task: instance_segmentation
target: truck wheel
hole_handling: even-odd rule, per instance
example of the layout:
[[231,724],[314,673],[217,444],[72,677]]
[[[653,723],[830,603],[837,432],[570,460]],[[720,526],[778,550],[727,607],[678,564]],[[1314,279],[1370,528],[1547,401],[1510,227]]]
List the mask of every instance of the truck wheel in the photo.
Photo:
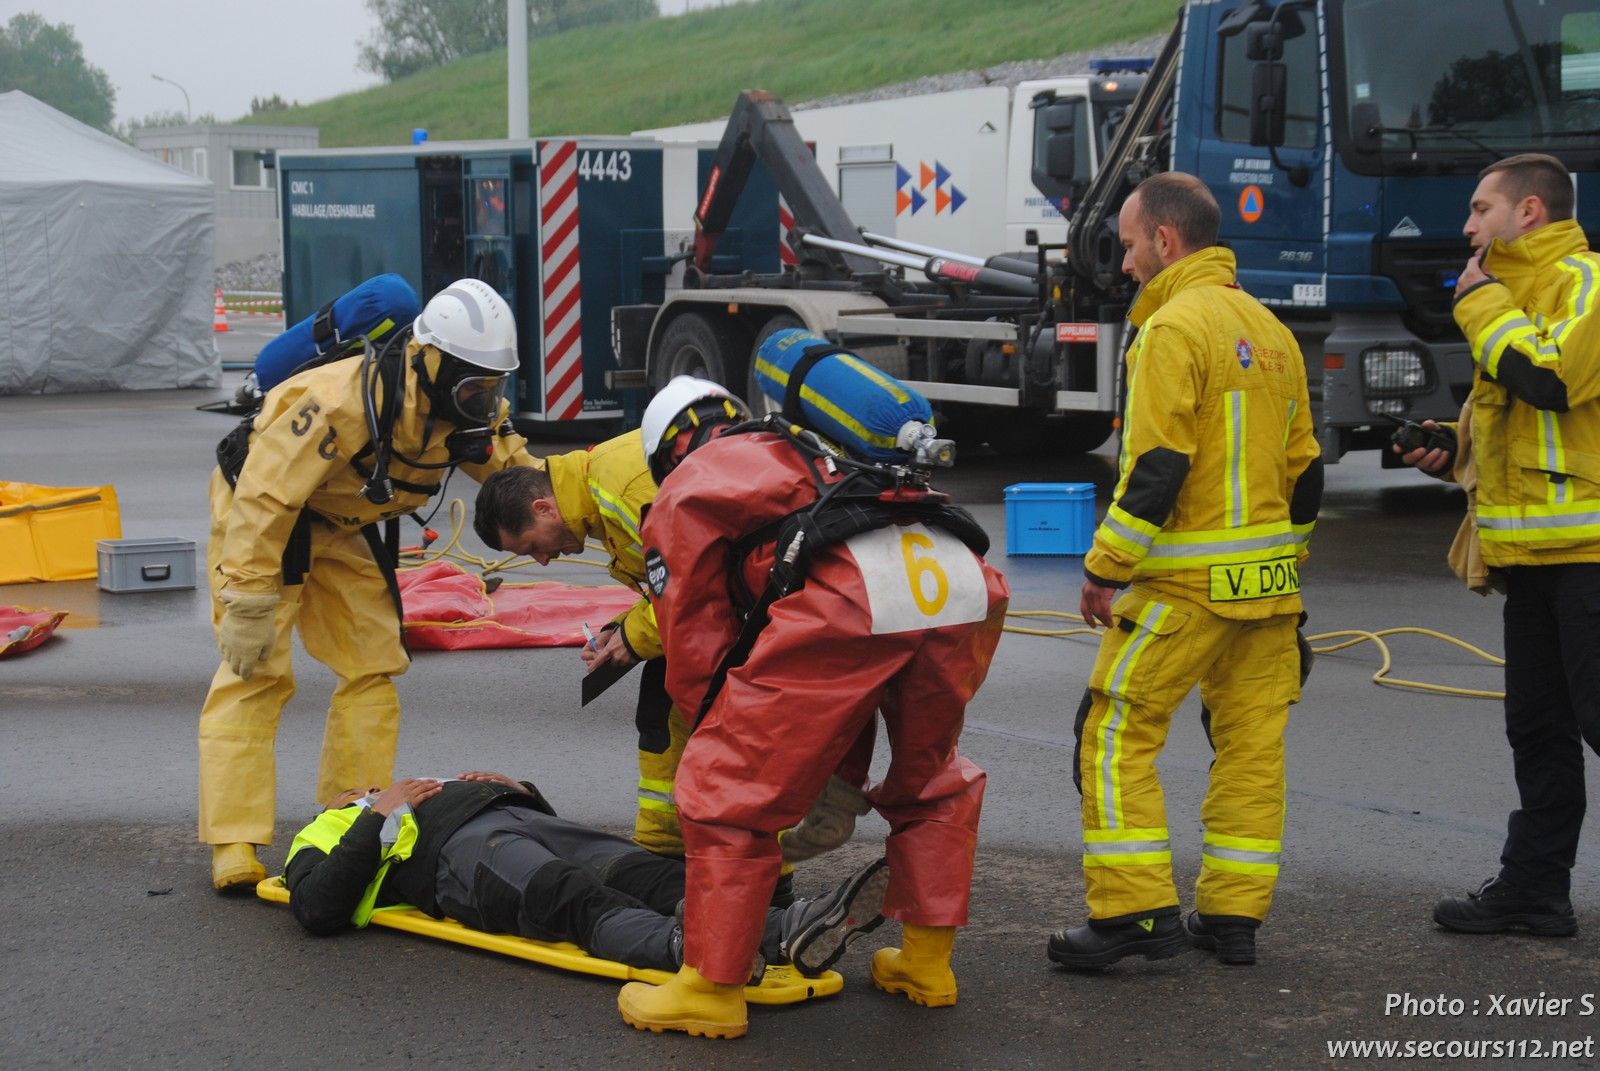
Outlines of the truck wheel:
[[1047,422],[1047,439],[1052,445],[1052,449],[1063,454],[1080,454],[1092,451],[1104,444],[1112,436],[1114,419],[1110,414],[1096,413],[1076,413],[1066,417],[1056,417]]
[[1046,433],[1046,421],[1037,413],[1007,411],[998,416],[990,415],[983,418],[973,436],[985,440],[994,451],[1003,457],[1018,457],[1051,453],[1049,437]]
[[1012,412],[1000,417],[991,417],[985,421],[981,434],[995,451],[1005,457],[1032,456],[1071,456],[1093,451],[1108,440],[1112,432],[1112,418],[1109,414],[1085,413],[1046,416]]
[[768,398],[757,380],[756,371],[756,355],[763,343],[772,335],[780,330],[806,327],[801,318],[782,312],[766,322],[758,333],[750,351],[745,398],[755,416],[781,411],[782,403]]
[[662,332],[649,362],[653,390],[659,390],[672,378],[679,375],[691,375],[717,382],[736,392],[744,387],[747,373],[747,342],[742,332],[732,320],[712,314],[692,312],[679,315]]

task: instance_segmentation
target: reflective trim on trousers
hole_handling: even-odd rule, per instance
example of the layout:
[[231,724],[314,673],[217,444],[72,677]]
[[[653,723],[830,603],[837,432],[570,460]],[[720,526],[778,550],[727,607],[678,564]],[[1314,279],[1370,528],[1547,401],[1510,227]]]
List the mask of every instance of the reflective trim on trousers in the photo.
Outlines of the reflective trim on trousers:
[[1208,832],[1204,834],[1202,853],[1202,866],[1217,870],[1247,874],[1275,875],[1279,872],[1281,841],[1238,837]]
[[1141,866],[1171,864],[1170,832],[1164,828],[1141,828],[1133,829],[1084,830],[1083,866]]
[[1143,651],[1172,610],[1170,606],[1152,601],[1143,608],[1137,621],[1138,629],[1130,635],[1109,676],[1105,687],[1109,703],[1108,718],[1102,732],[1100,760],[1100,793],[1102,821],[1106,829],[1115,830],[1122,826],[1120,768],[1121,737],[1127,721],[1130,706],[1125,698],[1127,685]]
[[638,801],[640,810],[652,810],[673,813],[678,812],[671,791],[673,782],[653,779],[639,778]]

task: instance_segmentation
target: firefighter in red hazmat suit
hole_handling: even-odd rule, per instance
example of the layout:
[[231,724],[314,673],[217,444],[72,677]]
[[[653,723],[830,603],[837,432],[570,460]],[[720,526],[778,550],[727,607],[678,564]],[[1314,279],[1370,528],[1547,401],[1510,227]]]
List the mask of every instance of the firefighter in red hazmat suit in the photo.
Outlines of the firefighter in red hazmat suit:
[[[930,1007],[955,1003],[957,985],[949,963],[955,928],[965,924],[985,773],[956,751],[966,705],[982,683],[1000,636],[1009,594],[1005,579],[968,546],[987,542],[969,515],[924,492],[922,509],[883,501],[862,469],[771,430],[718,435],[734,417],[720,388],[704,383],[702,392],[662,391],[644,414],[644,446],[663,485],[643,524],[645,566],[667,655],[669,692],[684,711],[701,712],[674,784],[687,854],[684,967],[665,985],[629,984],[618,995],[624,1020],[641,1029],[673,1029],[713,1037],[741,1037],[748,1027],[742,991],[780,866],[779,832],[797,824],[834,773],[859,784],[872,751],[875,712],[882,710],[893,751],[888,775],[867,796],[891,826],[887,849],[891,878],[882,913],[904,924],[903,949],[880,949],[871,967],[875,985]],[[741,637],[741,619],[768,587],[776,557],[798,546],[784,522],[820,504],[880,513],[851,535],[826,522],[841,510],[809,512],[807,556],[790,585],[767,605],[764,629]]]

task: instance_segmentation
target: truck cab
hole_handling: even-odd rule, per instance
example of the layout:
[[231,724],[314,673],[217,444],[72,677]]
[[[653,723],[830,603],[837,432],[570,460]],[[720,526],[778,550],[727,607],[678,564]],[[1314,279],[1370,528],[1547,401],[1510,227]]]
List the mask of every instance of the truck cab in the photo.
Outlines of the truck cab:
[[1222,207],[1221,241],[1236,253],[1240,284],[1294,328],[1307,360],[1325,457],[1384,444],[1393,426],[1384,418],[1453,419],[1472,386],[1472,357],[1450,314],[1455,281],[1471,252],[1461,230],[1480,169],[1497,159],[1527,151],[1555,155],[1574,173],[1580,222],[1592,236],[1600,229],[1600,0],[1286,0],[1280,3],[1189,3],[1184,17],[1170,139],[1170,166],[1205,180]]
[[1038,243],[1059,245],[1066,240],[1068,215],[1102,162],[1106,152],[1153,61],[1143,58],[1094,60],[1091,66],[1094,73],[1021,82],[1012,93],[1006,176],[1006,216],[1004,249],[1026,249],[1030,232]]

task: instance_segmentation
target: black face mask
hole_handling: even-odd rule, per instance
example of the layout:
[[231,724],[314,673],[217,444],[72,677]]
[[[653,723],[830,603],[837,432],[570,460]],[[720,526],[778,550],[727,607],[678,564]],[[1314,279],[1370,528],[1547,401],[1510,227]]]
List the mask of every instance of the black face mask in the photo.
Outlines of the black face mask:
[[[432,415],[453,425],[461,432],[489,429],[498,418],[508,376],[501,373],[490,373],[441,351],[442,358],[438,374],[430,380],[424,380],[424,391],[430,401]],[[418,374],[427,374],[419,355]]]

